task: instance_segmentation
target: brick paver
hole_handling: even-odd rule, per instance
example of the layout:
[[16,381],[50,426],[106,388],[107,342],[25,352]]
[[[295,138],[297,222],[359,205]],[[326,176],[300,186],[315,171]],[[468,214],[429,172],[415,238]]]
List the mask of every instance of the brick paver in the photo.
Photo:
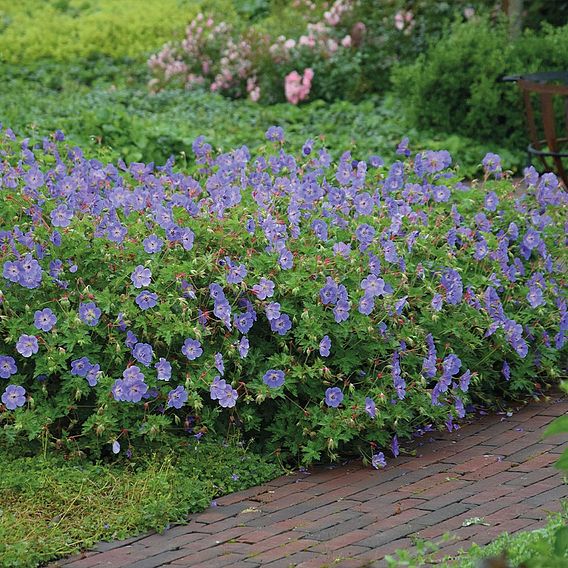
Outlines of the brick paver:
[[[560,510],[560,500],[568,496],[568,486],[553,465],[568,440],[568,435],[542,440],[542,432],[554,418],[568,413],[568,399],[559,395],[547,401],[531,403],[511,415],[492,415],[473,420],[455,432],[430,433],[427,441],[415,441],[416,457],[401,457],[389,460],[387,468],[379,471],[354,463],[333,467],[321,467],[276,479],[264,485],[217,499],[216,506],[190,517],[188,524],[174,527],[162,534],[143,535],[120,542],[103,543],[85,554],[53,563],[51,567],[80,568],[113,567],[146,568],[207,566],[301,568],[384,566],[384,556],[400,548],[410,549],[416,537],[436,539],[447,533],[452,533],[452,539],[442,544],[441,555],[452,554],[472,543],[485,544],[502,532],[536,528],[545,524],[547,513]],[[463,523],[475,517],[483,518],[488,525]]]

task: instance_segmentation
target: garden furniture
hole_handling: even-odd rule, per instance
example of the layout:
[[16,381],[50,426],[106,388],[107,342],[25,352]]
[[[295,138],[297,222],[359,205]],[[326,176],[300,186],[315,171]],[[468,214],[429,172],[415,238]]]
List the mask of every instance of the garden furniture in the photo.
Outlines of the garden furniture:
[[[568,71],[556,71],[503,77],[501,81],[510,82],[516,82],[520,89],[524,103],[530,142],[527,148],[530,165],[533,156],[538,157],[545,171],[555,171],[568,187],[568,169],[565,165],[568,154]],[[562,113],[564,117],[564,125],[556,125],[559,107],[562,103]],[[539,108],[532,103],[536,97],[539,101]],[[558,136],[558,131],[565,130],[566,136]],[[563,100],[557,102],[558,97]]]

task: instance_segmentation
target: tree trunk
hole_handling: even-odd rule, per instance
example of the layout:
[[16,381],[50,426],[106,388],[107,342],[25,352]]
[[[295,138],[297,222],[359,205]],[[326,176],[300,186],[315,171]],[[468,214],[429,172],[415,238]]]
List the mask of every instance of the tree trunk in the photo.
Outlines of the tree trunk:
[[509,34],[511,39],[516,39],[521,35],[523,24],[523,0],[506,0],[504,6],[506,10],[509,21]]

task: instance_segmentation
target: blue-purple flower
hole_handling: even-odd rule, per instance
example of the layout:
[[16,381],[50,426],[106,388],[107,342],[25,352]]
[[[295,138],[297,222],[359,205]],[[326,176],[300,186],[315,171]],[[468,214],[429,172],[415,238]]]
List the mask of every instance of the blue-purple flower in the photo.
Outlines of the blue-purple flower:
[[271,319],[270,323],[272,331],[277,333],[280,335],[284,335],[292,328],[292,323],[290,317],[286,314],[281,314],[275,319]]
[[227,284],[239,284],[243,281],[247,274],[247,270],[244,264],[237,265],[232,263],[229,258],[227,260],[227,264],[229,267],[229,271],[227,275]]
[[491,173],[498,174],[500,173],[502,168],[501,163],[501,158],[496,154],[490,152],[485,155],[482,161],[482,165],[486,173],[489,174]]
[[391,442],[391,450],[395,458],[400,454],[399,445],[398,439],[396,435],[394,435]]
[[375,453],[372,457],[372,466],[376,469],[381,469],[385,467],[386,467],[386,460],[383,452],[377,452],[379,453]]
[[169,381],[171,377],[172,373],[172,366],[165,358],[161,357],[157,363],[155,364],[155,368],[157,372],[157,380]]
[[187,338],[184,343],[182,349],[182,353],[190,360],[194,360],[201,356],[203,352],[203,350],[199,341],[193,339]]
[[319,352],[322,357],[327,357],[330,355],[331,345],[331,340],[328,335],[325,335],[320,342],[319,347]]
[[217,370],[221,376],[223,376],[225,371],[225,368],[222,354],[220,353],[215,353],[214,358],[215,363],[214,363]]
[[14,410],[19,407],[24,406],[26,402],[26,398],[25,396],[26,392],[24,388],[20,386],[16,385],[8,385],[2,395],[1,400],[5,405],[8,410]]
[[19,338],[16,344],[16,350],[24,357],[28,358],[39,351],[39,346],[37,338],[34,336],[22,334]]
[[394,352],[392,359],[392,374],[393,384],[395,388],[397,395],[400,400],[404,399],[406,395],[406,383],[402,376],[400,364],[400,357],[398,352]]
[[132,353],[133,357],[139,362],[148,367],[151,363],[154,355],[153,351],[152,346],[146,343],[137,343],[134,347]]
[[344,397],[343,393],[340,388],[336,387],[331,387],[326,389],[325,394],[325,404],[329,407],[337,408],[342,402]]
[[139,264],[132,273],[131,276],[131,280],[135,288],[142,288],[149,285],[151,281],[152,274],[150,269],[145,267]]
[[158,302],[158,296],[155,292],[150,292],[147,290],[143,290],[145,291],[140,292],[135,299],[135,303],[137,304],[140,309],[145,310],[152,308],[156,306]]
[[498,195],[494,192],[488,192],[485,197],[484,203],[485,209],[486,209],[493,212],[497,210],[496,209],[499,203]]
[[437,185],[432,188],[432,196],[434,201],[439,203],[448,201],[451,195],[450,191],[447,186],[443,185]]
[[283,250],[280,255],[278,262],[280,266],[283,270],[288,270],[293,268],[293,257],[292,253],[288,250]]
[[248,333],[252,327],[254,323],[254,317],[251,312],[246,312],[241,314],[234,314],[233,318],[233,322],[234,326],[238,329],[238,331],[244,334]]
[[261,278],[258,284],[254,285],[252,288],[253,293],[255,293],[258,299],[263,300],[269,297],[273,296],[275,285],[271,280],[265,278]]
[[46,309],[36,311],[34,314],[34,325],[37,329],[45,332],[49,332],[55,325],[58,319],[50,308],[44,308]]
[[247,356],[250,346],[250,345],[249,341],[247,337],[242,337],[239,342],[238,344],[238,348],[239,354],[241,358],[245,358]]
[[13,357],[4,355],[0,355],[0,378],[7,379],[11,376],[17,373],[17,368],[16,363]]
[[163,245],[163,241],[157,235],[153,234],[143,240],[143,246],[145,251],[150,254],[155,254],[161,251]]
[[281,317],[280,309],[281,307],[279,303],[275,302],[271,302],[266,305],[265,310],[266,316],[269,321],[275,320]]
[[89,386],[93,387],[97,385],[99,378],[102,373],[101,373],[99,364],[95,364],[90,367],[85,377],[89,385]]
[[365,397],[365,411],[372,419],[376,418],[376,405],[373,399],[369,397]]
[[271,388],[277,388],[283,385],[285,381],[285,375],[283,371],[279,370],[270,369],[264,374],[263,378],[263,382]]
[[527,300],[533,309],[546,304],[546,302],[544,299],[542,290],[538,285],[534,285],[529,288],[529,291],[526,296]]
[[98,308],[94,302],[89,302],[85,303],[81,303],[79,307],[79,317],[83,323],[93,327],[97,325],[100,319],[102,313],[100,309]]
[[69,226],[73,217],[73,211],[65,205],[61,204],[52,211],[51,210],[50,216],[52,225],[56,227],[60,227],[64,228]]
[[212,400],[218,400],[220,406],[224,408],[231,408],[235,406],[238,395],[237,391],[229,384],[227,384],[225,380],[217,376],[214,379],[210,389],[210,395]]
[[350,302],[342,300],[338,301],[333,310],[334,318],[336,323],[340,323],[349,319],[349,315],[351,306]]
[[187,402],[188,398],[188,394],[184,387],[180,385],[168,393],[167,402],[167,407],[171,407],[179,409]]
[[280,127],[276,126],[272,126],[268,128],[265,134],[267,140],[272,141],[283,142],[284,138],[284,130]]
[[86,377],[89,371],[93,367],[90,361],[87,357],[83,357],[76,360],[71,361],[71,374],[77,376]]

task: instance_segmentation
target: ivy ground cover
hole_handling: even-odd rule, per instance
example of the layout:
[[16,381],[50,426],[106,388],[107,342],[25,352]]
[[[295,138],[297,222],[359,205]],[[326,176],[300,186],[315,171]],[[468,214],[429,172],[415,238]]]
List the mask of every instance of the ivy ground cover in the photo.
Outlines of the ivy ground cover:
[[451,429],[473,400],[525,394],[558,376],[568,322],[566,298],[566,193],[553,175],[526,170],[526,192],[503,179],[498,155],[484,157],[485,179],[470,186],[458,182],[448,152],[421,152],[413,157],[404,143],[398,149],[401,159],[387,168],[377,155],[360,161],[346,152],[337,163],[310,139],[297,154],[287,148],[282,129],[269,128],[264,146],[253,156],[245,146],[217,156],[202,137],[194,141],[192,163],[181,172],[173,164],[105,163],[85,158],[79,148],[67,148],[61,131],[34,148],[5,129],[1,143],[2,275],[0,355],[2,441],[23,441],[96,455],[135,454],[140,448],[160,444],[170,434],[201,437],[231,428],[257,439],[263,448],[306,463],[348,452],[361,452],[379,469],[398,448],[399,437],[444,424]]

